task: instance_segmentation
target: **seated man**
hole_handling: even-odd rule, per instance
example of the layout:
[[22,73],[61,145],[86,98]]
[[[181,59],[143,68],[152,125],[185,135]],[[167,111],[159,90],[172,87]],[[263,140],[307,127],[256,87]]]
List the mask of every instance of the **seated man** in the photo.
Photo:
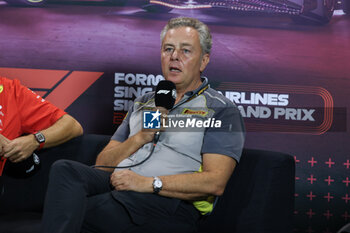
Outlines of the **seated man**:
[[32,155],[34,151],[43,148],[52,147],[67,141],[82,134],[83,130],[80,124],[72,117],[62,110],[56,107],[39,96],[27,88],[20,84],[19,80],[11,80],[0,76],[0,177],[4,168],[8,163],[17,163],[25,160]]
[[[136,99],[123,122],[112,137],[109,143],[97,157],[95,169],[73,161],[60,160],[51,167],[50,179],[45,202],[42,229],[44,233],[92,232],[105,233],[130,232],[182,232],[194,232],[201,215],[207,214],[213,209],[214,197],[222,195],[227,182],[240,158],[244,141],[244,126],[238,108],[222,95],[209,87],[207,78],[201,76],[209,61],[212,40],[208,27],[200,21],[190,18],[176,18],[169,21],[161,33],[161,64],[164,77],[176,85],[176,96],[175,105],[169,110],[168,117],[181,115],[187,118],[206,121],[215,119],[220,124],[188,129],[178,129],[164,128],[155,141],[155,132],[142,129],[142,119],[143,111],[155,108],[155,92],[148,93]],[[113,166],[120,166],[113,171]],[[130,169],[122,169],[130,165]]]

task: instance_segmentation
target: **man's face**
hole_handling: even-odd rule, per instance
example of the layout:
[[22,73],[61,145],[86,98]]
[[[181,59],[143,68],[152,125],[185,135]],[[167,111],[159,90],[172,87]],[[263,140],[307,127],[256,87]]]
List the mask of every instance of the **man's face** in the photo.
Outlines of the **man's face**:
[[204,70],[209,61],[209,54],[201,55],[201,49],[200,45],[198,32],[194,29],[190,27],[181,27],[177,28],[171,29],[166,33],[162,43],[161,56],[161,61],[163,74],[166,80],[174,82],[178,89],[179,88],[185,89],[192,86],[190,85],[199,81],[200,76],[200,72]]

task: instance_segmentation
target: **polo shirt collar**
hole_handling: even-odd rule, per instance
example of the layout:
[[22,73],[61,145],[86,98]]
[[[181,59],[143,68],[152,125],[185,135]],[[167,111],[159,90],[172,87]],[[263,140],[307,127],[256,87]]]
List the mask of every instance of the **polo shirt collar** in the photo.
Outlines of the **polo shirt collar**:
[[196,89],[192,91],[187,92],[185,93],[185,97],[186,99],[190,98],[195,95],[199,93],[197,92],[199,92],[205,87],[208,85],[208,79],[206,77],[202,76],[201,77],[202,84]]
[[175,104],[173,108],[174,108],[182,104],[199,93],[199,92],[207,86],[209,85],[208,83],[208,79],[206,77],[202,76],[201,77],[202,84],[196,89],[192,91],[186,92],[183,98],[176,104]]

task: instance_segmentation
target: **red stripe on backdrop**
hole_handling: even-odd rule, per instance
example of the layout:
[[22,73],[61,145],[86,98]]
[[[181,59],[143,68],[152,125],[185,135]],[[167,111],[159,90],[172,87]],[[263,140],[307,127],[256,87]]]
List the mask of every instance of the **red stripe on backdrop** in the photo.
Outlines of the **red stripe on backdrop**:
[[17,79],[21,81],[21,84],[29,88],[40,88],[49,89],[53,87],[58,81],[66,75],[69,71],[63,70],[47,70],[35,69],[15,68],[0,68],[0,75],[11,79]]
[[103,72],[93,72],[75,71],[65,79],[59,86],[54,89],[46,99],[47,100],[53,103],[58,107],[62,109],[66,109],[68,107],[82,94],[98,79],[103,75]]
[[[23,85],[33,89],[47,89],[50,93],[45,99],[49,101],[58,107],[62,109],[66,109],[98,79],[102,76],[103,72],[94,72],[78,71],[74,71],[66,78],[60,84],[59,82],[70,72],[66,70],[46,70],[36,69],[14,68],[5,68],[1,67],[0,70],[0,75],[12,79],[16,79],[20,80]],[[38,91],[35,92],[43,97],[47,92],[45,91]],[[55,85],[59,85],[56,88]]]

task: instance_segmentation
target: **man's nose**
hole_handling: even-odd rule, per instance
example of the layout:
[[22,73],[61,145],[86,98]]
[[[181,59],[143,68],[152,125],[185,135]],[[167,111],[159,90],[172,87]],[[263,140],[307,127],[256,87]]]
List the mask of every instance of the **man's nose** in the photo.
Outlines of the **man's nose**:
[[174,60],[178,60],[179,59],[178,55],[179,57],[179,53],[177,49],[174,49],[171,55],[171,59]]

